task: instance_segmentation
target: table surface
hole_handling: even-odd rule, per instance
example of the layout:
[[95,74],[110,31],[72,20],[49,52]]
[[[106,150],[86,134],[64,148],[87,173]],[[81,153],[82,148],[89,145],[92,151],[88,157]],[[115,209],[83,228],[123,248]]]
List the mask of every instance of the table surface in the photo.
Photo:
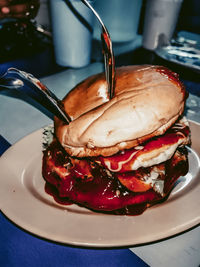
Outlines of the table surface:
[[[130,248],[138,256],[151,266],[167,266],[188,267],[196,267],[200,265],[200,228],[199,226],[189,231],[169,239],[151,244]],[[20,97],[19,94],[11,94],[6,92],[0,94],[0,134],[3,136],[12,144],[32,132],[52,122],[52,116],[45,111],[41,112],[36,103],[33,102],[25,97]],[[103,71],[103,63],[94,63],[84,68],[78,69],[68,69],[50,76],[42,78],[41,81],[60,98],[61,98],[78,83],[90,75]],[[200,122],[200,99],[198,94],[190,94],[190,95],[187,101],[187,111],[186,115],[190,119]],[[200,91],[200,83],[199,85],[199,93]]]

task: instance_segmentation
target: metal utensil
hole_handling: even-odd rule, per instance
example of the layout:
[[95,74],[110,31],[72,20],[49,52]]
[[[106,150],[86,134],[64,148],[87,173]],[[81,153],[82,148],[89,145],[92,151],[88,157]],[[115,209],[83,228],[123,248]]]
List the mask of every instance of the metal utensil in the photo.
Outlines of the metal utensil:
[[38,102],[48,110],[66,123],[69,124],[71,120],[69,116],[66,113],[63,108],[62,102],[43,84],[31,74],[25,72],[14,68],[9,68],[6,73],[2,76],[0,78],[0,90],[6,90],[4,89],[13,90],[17,90],[26,94]]
[[108,31],[104,24],[99,15],[96,11],[90,4],[87,0],[81,0],[87,7],[91,9],[91,10],[94,14],[98,20],[101,25],[102,29],[101,36],[103,50],[105,62],[105,66],[106,78],[108,86],[108,90],[110,99],[114,96],[115,78],[115,65],[114,54],[113,52],[111,39]]

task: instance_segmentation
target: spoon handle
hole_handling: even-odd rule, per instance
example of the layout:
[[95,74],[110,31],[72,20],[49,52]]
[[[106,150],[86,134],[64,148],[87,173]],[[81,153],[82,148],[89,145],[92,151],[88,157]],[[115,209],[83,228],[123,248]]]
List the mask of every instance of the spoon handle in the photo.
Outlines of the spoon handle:
[[0,78],[0,90],[6,90],[4,89],[14,90],[12,89],[17,90],[26,94],[38,102],[52,113],[58,117],[66,123],[69,124],[71,120],[64,110],[62,103],[49,89],[36,78],[31,74],[25,72],[14,68],[9,68],[5,74],[1,77]]

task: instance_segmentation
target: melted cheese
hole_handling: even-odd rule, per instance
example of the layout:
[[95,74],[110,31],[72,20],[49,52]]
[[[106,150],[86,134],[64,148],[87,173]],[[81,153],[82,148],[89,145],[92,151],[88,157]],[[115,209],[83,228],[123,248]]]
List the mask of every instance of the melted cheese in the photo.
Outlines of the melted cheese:
[[131,166],[131,170],[136,170],[140,168],[141,167],[148,167],[159,164],[159,163],[164,162],[171,158],[178,146],[178,144],[173,144],[175,145],[170,145],[167,149],[160,153],[159,154],[157,157],[152,158],[148,160],[145,160],[145,155],[142,154],[142,155],[136,158],[136,159]]

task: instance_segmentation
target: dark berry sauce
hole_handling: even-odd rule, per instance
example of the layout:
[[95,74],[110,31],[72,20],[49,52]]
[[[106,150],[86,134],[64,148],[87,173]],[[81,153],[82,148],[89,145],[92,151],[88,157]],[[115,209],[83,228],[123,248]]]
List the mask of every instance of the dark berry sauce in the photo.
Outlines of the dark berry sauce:
[[[152,188],[144,192],[134,192],[129,190],[119,182],[114,173],[108,172],[105,168],[89,159],[74,159],[69,157],[57,141],[54,141],[44,153],[42,170],[43,176],[46,181],[45,191],[53,196],[56,202],[64,205],[68,205],[74,203],[98,212],[101,212],[115,214],[137,215],[143,213],[146,208],[163,200],[166,198],[172,188],[174,183],[180,175],[184,175],[188,172],[188,167],[184,160],[171,159],[166,162],[166,173],[164,195],[163,197]],[[83,164],[84,168],[80,167],[79,163]]]

